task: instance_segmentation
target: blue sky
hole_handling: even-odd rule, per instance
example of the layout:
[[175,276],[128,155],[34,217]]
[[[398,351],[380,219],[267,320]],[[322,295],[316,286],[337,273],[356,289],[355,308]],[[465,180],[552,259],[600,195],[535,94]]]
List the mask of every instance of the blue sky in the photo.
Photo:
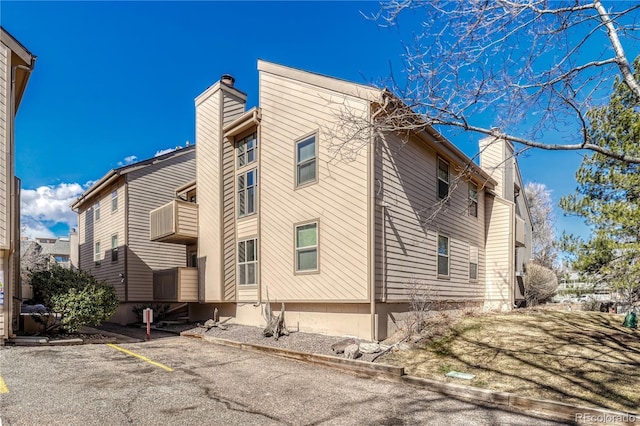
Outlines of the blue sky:
[[[258,85],[256,65],[258,58],[357,82],[375,83],[401,70],[402,41],[407,40],[420,17],[410,14],[402,19],[400,28],[381,28],[361,15],[377,11],[376,2],[179,2],[1,2],[0,19],[1,25],[39,58],[18,114],[16,133],[16,173],[23,181],[23,219],[31,236],[66,235],[76,218],[67,205],[88,185],[112,169],[135,159],[140,160],[154,156],[160,151],[194,141],[194,98],[226,73],[234,74],[237,87],[248,94],[248,107],[256,105]],[[574,173],[582,160],[578,152],[530,151],[519,159],[524,180],[544,183],[550,188],[555,202],[575,189]],[[565,217],[557,210],[558,231],[586,233],[580,219]],[[470,156],[476,155],[478,135],[460,139],[459,147]]]

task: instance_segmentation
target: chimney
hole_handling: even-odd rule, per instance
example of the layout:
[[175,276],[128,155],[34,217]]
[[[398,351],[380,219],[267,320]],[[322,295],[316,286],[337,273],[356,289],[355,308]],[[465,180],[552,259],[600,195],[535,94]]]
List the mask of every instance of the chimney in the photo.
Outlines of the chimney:
[[233,87],[234,85],[235,79],[232,75],[228,74],[223,74],[221,77],[221,82],[224,83],[229,86]]

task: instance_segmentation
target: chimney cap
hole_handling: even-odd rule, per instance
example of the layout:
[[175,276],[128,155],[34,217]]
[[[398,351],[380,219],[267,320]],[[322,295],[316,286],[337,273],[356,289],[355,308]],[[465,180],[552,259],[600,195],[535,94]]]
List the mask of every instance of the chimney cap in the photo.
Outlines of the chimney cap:
[[230,74],[223,74],[221,77],[221,82],[222,82],[230,86],[234,86],[235,80],[235,78]]

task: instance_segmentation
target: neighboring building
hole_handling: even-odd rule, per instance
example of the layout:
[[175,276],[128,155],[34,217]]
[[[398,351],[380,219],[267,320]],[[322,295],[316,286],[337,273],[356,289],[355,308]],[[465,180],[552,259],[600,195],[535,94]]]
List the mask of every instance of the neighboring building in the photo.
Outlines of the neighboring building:
[[22,237],[20,243],[21,281],[22,297],[22,301],[30,299],[34,296],[29,280],[30,270],[47,269],[54,265],[58,265],[64,268],[71,268],[72,266],[70,259],[71,245],[70,239],[62,237],[58,238],[40,237],[30,240],[26,237]]
[[264,326],[261,303],[284,301],[289,328],[329,334],[346,334],[379,341],[394,331],[407,309],[412,289],[418,287],[449,308],[468,307],[509,310],[516,301],[516,276],[520,276],[530,253],[531,223],[524,197],[520,193],[522,184],[511,144],[496,140],[482,140],[480,167],[430,126],[404,134],[371,132],[370,124],[383,119],[391,108],[407,108],[388,92],[259,60],[260,106],[246,111],[246,95],[235,87],[233,77],[227,75],[196,98],[196,183],[175,190],[184,201],[174,200],[150,214],[151,239],[198,249],[189,259],[198,267],[198,282],[189,277],[165,281],[163,293],[189,304],[191,319],[207,319],[215,306],[223,315],[243,324]]
[[174,188],[195,180],[195,145],[156,157],[112,170],[81,195],[71,206],[78,214],[78,267],[113,285],[120,299],[120,306],[112,320],[122,323],[134,322],[135,318],[131,309],[137,304],[162,299],[162,295],[154,291],[154,283],[174,274],[190,275],[197,280],[196,268],[187,268],[187,250],[184,246],[149,241],[149,212],[175,198]]
[[20,310],[21,289],[19,282],[20,261],[19,257],[20,203],[20,182],[15,176],[15,117],[26,87],[37,58],[33,55],[4,29],[0,26],[0,346],[5,339],[11,336],[17,327]]

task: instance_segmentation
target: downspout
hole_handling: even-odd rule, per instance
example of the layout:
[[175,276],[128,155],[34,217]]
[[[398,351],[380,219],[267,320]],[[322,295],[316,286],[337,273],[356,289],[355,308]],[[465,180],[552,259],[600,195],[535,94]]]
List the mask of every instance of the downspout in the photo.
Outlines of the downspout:
[[[374,189],[375,173],[375,147],[376,141],[374,128],[376,116],[385,111],[389,103],[389,97],[382,91],[383,104],[379,109],[371,114],[370,119],[371,131],[368,158],[369,163],[368,170],[368,189],[369,193],[368,202],[369,230],[369,252],[368,256],[369,266],[369,281],[370,313],[371,341],[378,341],[378,335],[376,309],[376,258],[375,254],[376,244],[376,225],[375,216],[377,201]],[[384,219],[384,211],[383,213],[383,221]],[[369,104],[370,109],[372,104]]]

